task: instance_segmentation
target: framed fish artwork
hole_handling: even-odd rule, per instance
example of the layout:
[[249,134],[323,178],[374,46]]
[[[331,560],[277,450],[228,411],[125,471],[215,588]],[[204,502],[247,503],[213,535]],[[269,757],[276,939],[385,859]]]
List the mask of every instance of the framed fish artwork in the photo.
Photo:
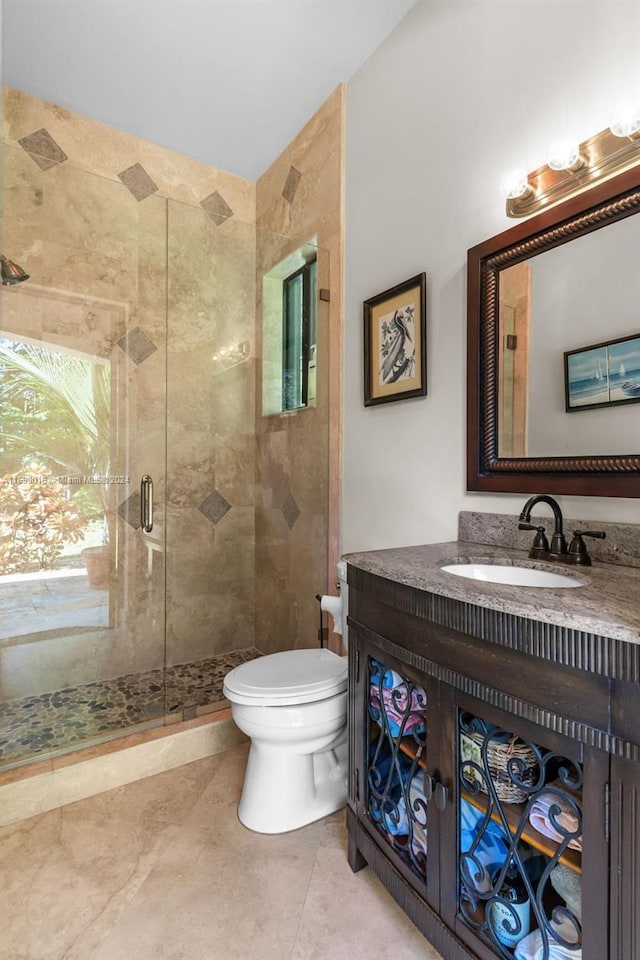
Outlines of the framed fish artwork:
[[364,405],[368,406],[427,395],[426,362],[426,274],[422,273],[364,301]]

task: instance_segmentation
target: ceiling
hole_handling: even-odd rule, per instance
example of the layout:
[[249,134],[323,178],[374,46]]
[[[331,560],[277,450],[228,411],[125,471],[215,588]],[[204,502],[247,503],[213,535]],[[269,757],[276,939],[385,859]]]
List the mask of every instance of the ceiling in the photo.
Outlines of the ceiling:
[[3,0],[3,83],[254,181],[265,170],[339,83],[347,81],[411,8],[416,0]]

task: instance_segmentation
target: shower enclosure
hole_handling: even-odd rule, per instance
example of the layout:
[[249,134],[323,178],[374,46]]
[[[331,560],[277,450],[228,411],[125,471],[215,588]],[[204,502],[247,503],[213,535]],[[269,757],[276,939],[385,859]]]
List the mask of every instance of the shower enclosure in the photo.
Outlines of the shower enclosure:
[[[48,167],[23,148],[3,147],[2,252],[29,273],[29,280],[2,289],[0,324],[0,766],[7,768],[221,708],[223,676],[231,667],[262,652],[316,643],[315,594],[327,588],[316,575],[307,577],[294,631],[269,613],[272,581],[293,565],[297,517],[304,494],[291,492],[291,459],[297,457],[316,502],[308,511],[314,551],[326,558],[326,402],[320,397],[303,410],[263,417],[260,344],[263,334],[262,279],[272,266],[292,255],[301,242],[269,234],[233,217],[221,222],[201,208],[151,194],[141,198],[135,187],[76,168],[69,161]],[[322,304],[318,301],[318,338],[313,346],[314,376],[322,339]],[[318,252],[319,272],[328,286],[327,256]]]

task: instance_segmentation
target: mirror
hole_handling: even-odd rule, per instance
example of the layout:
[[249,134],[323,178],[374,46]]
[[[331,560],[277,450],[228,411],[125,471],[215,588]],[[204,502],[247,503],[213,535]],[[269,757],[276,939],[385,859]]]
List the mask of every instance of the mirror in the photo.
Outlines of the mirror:
[[606,496],[639,496],[640,487],[640,216],[640,166],[634,168],[468,251],[468,489],[513,492],[551,492]]

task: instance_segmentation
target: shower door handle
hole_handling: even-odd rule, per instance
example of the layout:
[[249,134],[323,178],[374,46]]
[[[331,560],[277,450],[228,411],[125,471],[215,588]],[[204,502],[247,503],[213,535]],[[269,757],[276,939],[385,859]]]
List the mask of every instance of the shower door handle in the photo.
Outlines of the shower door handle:
[[147,533],[151,532],[153,528],[153,481],[151,476],[144,474],[141,480],[141,525],[144,532]]

